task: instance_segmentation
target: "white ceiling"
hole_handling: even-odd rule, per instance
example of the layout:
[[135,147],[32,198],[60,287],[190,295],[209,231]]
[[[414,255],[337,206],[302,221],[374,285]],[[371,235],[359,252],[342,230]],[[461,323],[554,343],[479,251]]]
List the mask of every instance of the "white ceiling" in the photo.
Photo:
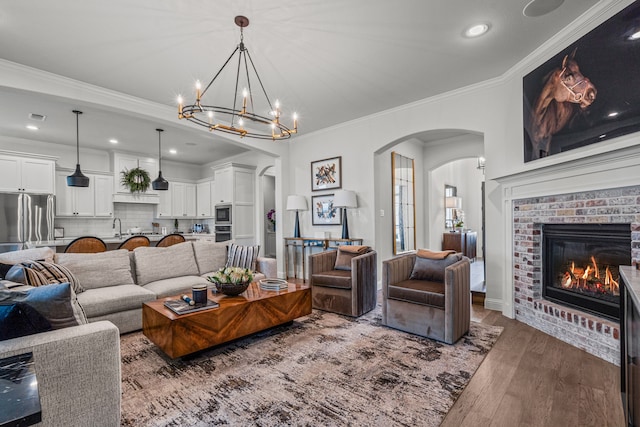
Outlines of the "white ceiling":
[[[300,117],[300,133],[306,133],[499,76],[595,4],[598,0],[566,0],[556,11],[531,19],[521,13],[528,0],[403,0],[399,1],[363,0],[191,0],[169,1],[147,0],[62,0],[50,1],[24,0],[0,2],[0,58],[175,108],[177,94],[191,96],[196,78],[208,83],[239,42],[239,29],[233,22],[235,15],[244,14],[251,20],[244,39],[270,97],[282,101],[284,116],[296,110]],[[120,139],[119,150],[155,153],[157,149],[156,127],[163,127],[163,158],[170,147],[179,149],[173,160],[201,164],[244,151],[244,147],[225,142],[194,126],[193,130],[175,121],[139,118],[98,105],[79,105],[75,101],[7,88],[0,75],[0,135],[75,145],[75,117],[70,110],[78,108],[85,112],[80,120],[81,145],[110,150],[108,138]],[[478,22],[490,23],[491,29],[485,36],[475,39],[462,37],[465,27]],[[48,115],[39,132],[25,130],[30,112]]]

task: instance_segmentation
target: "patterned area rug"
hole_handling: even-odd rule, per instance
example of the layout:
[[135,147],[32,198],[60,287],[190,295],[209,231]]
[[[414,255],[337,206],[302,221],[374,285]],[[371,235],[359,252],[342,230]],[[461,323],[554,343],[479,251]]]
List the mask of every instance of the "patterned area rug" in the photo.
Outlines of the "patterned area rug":
[[253,425],[265,426],[296,425],[331,425],[438,426],[499,336],[503,328],[472,322],[470,333],[452,346],[381,326],[381,310],[379,305],[375,310],[357,319],[314,310],[310,316],[301,318],[289,325],[276,328],[182,359],[171,360],[140,332],[124,335],[121,341],[122,363],[122,426],[166,426]]

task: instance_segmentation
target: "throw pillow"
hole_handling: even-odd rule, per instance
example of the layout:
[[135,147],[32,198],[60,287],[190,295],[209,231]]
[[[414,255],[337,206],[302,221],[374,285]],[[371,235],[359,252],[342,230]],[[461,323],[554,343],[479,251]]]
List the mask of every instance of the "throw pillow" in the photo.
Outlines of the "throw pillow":
[[[40,286],[45,284],[62,283],[66,282],[70,283],[75,293],[80,293],[84,291],[76,278],[66,266],[42,261],[35,261],[31,261],[23,262],[22,265],[32,271],[27,271],[25,275],[31,280],[35,282],[37,280],[41,282],[37,284],[27,283],[32,286]],[[37,276],[33,271],[38,272]],[[44,279],[44,283],[41,283],[42,279]]]
[[353,258],[368,252],[371,248],[369,246],[343,245],[338,248],[338,252],[335,264],[334,269],[338,270],[342,270],[351,271],[351,261]]
[[5,279],[5,277],[7,273],[13,266],[13,264],[10,264],[0,263],[0,279]]
[[229,247],[227,257],[227,261],[225,267],[238,267],[246,269],[255,270],[255,264],[258,256],[260,245],[246,246],[242,246],[232,243]]
[[75,294],[69,283],[63,283],[61,284],[51,284],[33,288],[26,290],[15,291],[0,289],[0,302],[10,303],[21,302],[29,305],[36,310],[50,322],[53,329],[61,329],[66,327],[79,325],[87,323],[86,315],[78,302]]
[[462,254],[458,253],[448,255],[445,259],[438,260],[420,257],[416,257],[410,279],[421,280],[425,280],[437,282],[444,282],[445,272],[446,267],[447,267],[462,259]]
[[48,331],[52,329],[51,324],[35,309],[25,303],[15,302],[17,303],[0,303],[0,341],[11,339]]

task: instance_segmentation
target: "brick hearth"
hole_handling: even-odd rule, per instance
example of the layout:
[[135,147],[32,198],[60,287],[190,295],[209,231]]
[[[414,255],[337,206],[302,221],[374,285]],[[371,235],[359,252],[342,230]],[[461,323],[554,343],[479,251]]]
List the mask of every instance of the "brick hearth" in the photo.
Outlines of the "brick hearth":
[[541,239],[542,225],[552,223],[570,223],[574,224],[587,223],[630,223],[632,264],[640,263],[640,186],[619,188],[513,200],[514,258],[513,262],[514,292],[514,304],[516,319],[612,363],[619,364],[619,324],[603,318],[542,299]]

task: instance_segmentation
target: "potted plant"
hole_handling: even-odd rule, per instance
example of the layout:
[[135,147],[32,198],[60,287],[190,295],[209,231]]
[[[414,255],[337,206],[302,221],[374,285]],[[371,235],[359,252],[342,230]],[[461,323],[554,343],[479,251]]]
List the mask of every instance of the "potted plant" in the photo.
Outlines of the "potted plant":
[[273,230],[274,232],[276,229],[276,219],[275,215],[276,213],[275,209],[271,209],[267,212],[266,216],[268,221],[272,224]]

